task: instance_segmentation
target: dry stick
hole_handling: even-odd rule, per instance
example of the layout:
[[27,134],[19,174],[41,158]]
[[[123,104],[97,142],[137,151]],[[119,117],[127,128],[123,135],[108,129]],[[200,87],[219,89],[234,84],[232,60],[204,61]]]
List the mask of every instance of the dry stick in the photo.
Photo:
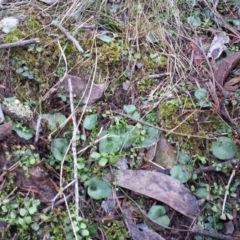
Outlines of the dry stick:
[[41,122],[42,118],[40,113],[38,116],[38,118],[37,123],[35,136],[34,143],[36,145],[38,143],[40,135],[41,127]]
[[18,47],[26,46],[27,45],[39,43],[41,41],[37,38],[34,39],[24,40],[23,40],[12,43],[2,44],[0,45],[0,49],[4,49]]
[[84,51],[77,40],[70,34],[68,30],[67,30],[62,26],[61,25],[59,22],[55,21],[54,22],[53,20],[52,25],[58,28],[64,33],[67,38],[68,39],[72,42],[79,52],[81,54],[85,53],[84,52]]
[[[46,213],[45,214],[51,210],[52,210],[52,206],[49,206],[42,210],[44,212],[42,213]],[[57,206],[66,201],[63,199],[58,200],[57,202],[55,202],[54,206]],[[73,193],[70,193],[70,194],[66,196],[66,198],[67,200],[71,198],[73,195]]]
[[54,204],[57,198],[62,194],[63,194],[63,191],[67,189],[69,187],[74,183],[75,183],[76,179],[73,180],[68,184],[60,191],[56,194],[56,196],[51,200],[52,206],[52,210],[54,208]]
[[195,229],[189,229],[190,232],[195,233],[206,236],[212,237],[219,240],[232,240],[236,239],[232,237],[231,236],[218,233],[212,232],[206,230],[194,228]]
[[227,185],[225,194],[223,204],[222,211],[222,215],[223,215],[225,207],[227,196],[229,193],[229,187],[233,178],[235,175],[235,170],[233,170],[229,180],[228,183],[228,185]]
[[[215,171],[216,171],[217,167],[218,166],[208,166],[206,167],[201,167],[195,170],[194,173],[195,174],[199,174],[204,172]],[[229,164],[234,165],[235,165],[239,164],[240,160],[238,159],[231,159],[231,160],[223,162],[224,163],[217,163],[219,164],[223,167]]]
[[75,110],[73,100],[73,91],[71,79],[69,77],[68,81],[69,91],[70,105],[72,118],[73,124],[72,144],[72,150],[74,166],[74,179],[76,180],[75,185],[75,212],[77,218],[79,215],[79,195],[78,176],[78,168],[77,160],[76,141],[76,136],[78,131],[78,127],[76,121]]
[[168,76],[171,74],[169,73],[164,73],[160,74],[156,74],[148,75],[148,79],[156,79]]

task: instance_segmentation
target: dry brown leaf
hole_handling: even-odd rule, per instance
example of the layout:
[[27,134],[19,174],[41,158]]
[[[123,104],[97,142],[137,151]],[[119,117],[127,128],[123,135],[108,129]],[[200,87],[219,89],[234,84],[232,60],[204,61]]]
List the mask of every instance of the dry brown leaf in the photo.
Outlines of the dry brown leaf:
[[232,69],[233,69],[240,60],[240,51],[237,52],[223,59],[221,63],[218,66],[214,72],[214,76],[216,81],[222,86],[224,85],[224,82]]
[[136,225],[131,219],[132,219],[132,212],[130,209],[126,208],[122,211],[125,217],[125,223],[131,236],[133,240],[164,240],[164,238],[163,238],[158,234],[151,229],[147,227],[142,230],[144,231],[140,231]]
[[191,42],[190,45],[192,47],[193,51],[193,58],[195,65],[202,65],[202,64],[205,60],[204,56],[201,49],[197,46],[201,45],[199,43],[199,38],[195,38],[194,41]]
[[12,125],[13,125],[12,121],[5,123],[1,125],[0,126],[0,141],[5,140],[3,139],[9,138],[9,137],[12,133]]
[[147,196],[155,199],[164,203],[168,205],[177,211],[190,218],[195,218],[200,212],[198,204],[196,199],[194,195],[182,184],[177,180],[167,175],[161,173],[148,171],[138,170],[118,170],[115,181],[119,186]]
[[87,85],[86,81],[82,78],[77,76],[69,75],[67,74],[61,82],[58,87],[59,90],[57,91],[60,91],[60,89],[65,90],[68,92],[69,90],[68,79],[71,79],[72,86],[73,90],[73,94],[78,98],[82,98],[83,96],[83,100],[86,101],[88,97],[89,93],[90,94],[88,102],[88,104],[90,104],[94,103],[102,97],[104,92],[106,89],[106,85],[104,84],[93,84],[93,87],[91,93],[90,90],[90,86],[87,86]]
[[176,158],[174,151],[174,149],[170,143],[167,140],[164,136],[161,136],[160,139],[157,144],[156,153],[154,161],[155,162],[161,166],[168,169],[174,166]]
[[224,85],[224,89],[227,91],[234,92],[236,92],[239,87],[238,85],[235,85],[240,82],[240,77],[236,77],[234,78],[233,78],[225,83]]

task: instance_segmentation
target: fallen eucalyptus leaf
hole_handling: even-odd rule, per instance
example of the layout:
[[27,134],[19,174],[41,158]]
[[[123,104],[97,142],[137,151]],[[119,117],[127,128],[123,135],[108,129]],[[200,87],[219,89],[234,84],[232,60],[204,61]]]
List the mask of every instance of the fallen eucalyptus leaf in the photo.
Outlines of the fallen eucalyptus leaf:
[[[197,200],[194,195],[182,184],[177,180],[167,175],[155,172],[139,170],[119,170],[116,174],[116,179],[114,180],[119,186],[147,196],[155,199],[164,203],[168,205],[177,211],[188,217],[193,219],[199,215],[200,211]],[[106,178],[110,178],[111,176],[107,174]]]

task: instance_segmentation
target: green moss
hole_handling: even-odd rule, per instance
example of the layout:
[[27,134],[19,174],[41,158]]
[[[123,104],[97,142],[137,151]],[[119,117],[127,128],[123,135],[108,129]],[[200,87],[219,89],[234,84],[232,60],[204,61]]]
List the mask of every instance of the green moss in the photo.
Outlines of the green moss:
[[39,14],[37,13],[33,15],[32,13],[30,16],[27,16],[25,21],[26,23],[27,28],[33,30],[40,30],[42,27],[40,23],[39,22]]
[[109,43],[111,44],[104,44],[100,47],[98,49],[98,59],[99,63],[105,64],[107,65],[119,62],[119,61],[121,57],[121,50],[118,44],[114,43]]
[[22,31],[18,29],[15,29],[15,30],[7,34],[5,39],[4,42],[7,43],[12,43],[20,40],[24,38],[25,37],[25,33]]

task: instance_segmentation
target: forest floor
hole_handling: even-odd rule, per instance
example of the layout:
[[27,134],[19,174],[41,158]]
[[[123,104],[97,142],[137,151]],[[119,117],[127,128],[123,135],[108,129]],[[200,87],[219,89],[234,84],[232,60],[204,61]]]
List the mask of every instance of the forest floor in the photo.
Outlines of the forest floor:
[[176,0],[146,1],[107,0],[103,1],[69,0],[30,0],[20,1],[0,0],[0,210],[0,239],[70,239],[133,240],[150,239],[183,240],[240,239],[240,81],[240,5],[238,0],[212,1],[205,0],[185,1]]

